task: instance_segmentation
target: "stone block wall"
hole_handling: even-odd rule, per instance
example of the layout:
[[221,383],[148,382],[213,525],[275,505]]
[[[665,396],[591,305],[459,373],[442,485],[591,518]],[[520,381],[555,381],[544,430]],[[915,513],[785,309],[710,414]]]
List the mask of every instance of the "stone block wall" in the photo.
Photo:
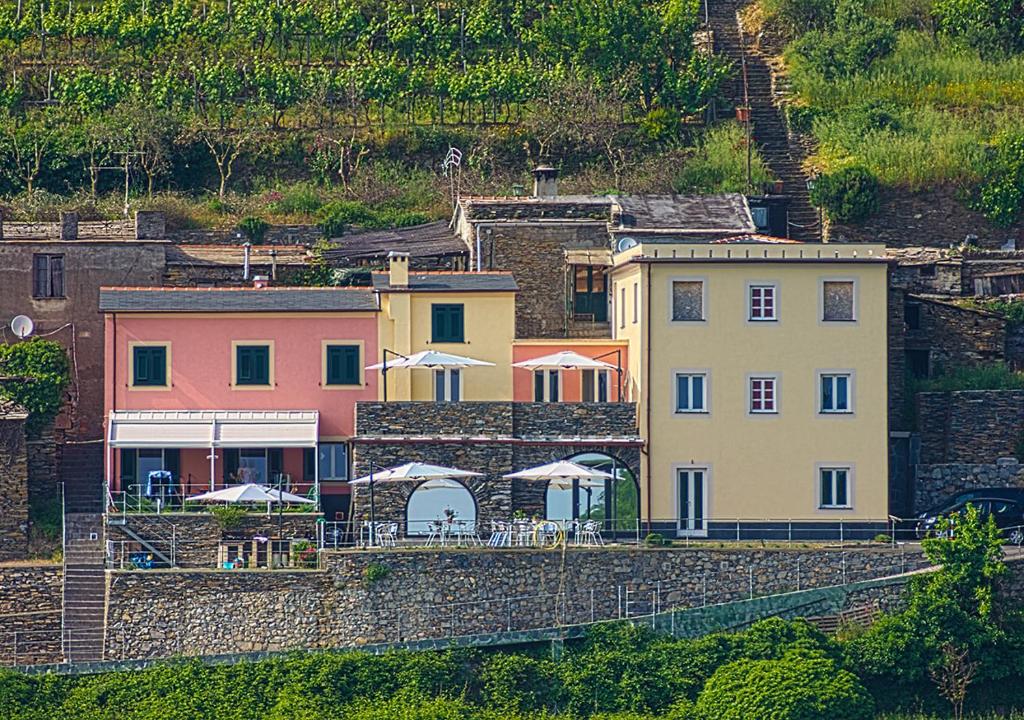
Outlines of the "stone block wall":
[[1000,458],[996,463],[960,463],[925,465],[918,465],[916,469],[915,490],[915,512],[923,512],[946,500],[955,493],[978,488],[1024,488],[1024,465],[1019,464],[1016,458]]
[[921,393],[916,397],[921,446],[920,461],[924,464],[966,463],[989,463],[1000,457],[1016,457],[1024,434],[1024,390],[995,390],[991,391],[968,391]]
[[1004,361],[1005,357],[1006,337],[1006,319],[995,314],[913,296],[908,296],[906,302],[918,305],[920,322],[918,328],[906,330],[905,349],[920,349],[928,351],[930,374],[934,376],[956,367]]
[[887,357],[889,426],[892,431],[905,428],[904,415],[904,407],[906,388],[906,364],[905,341],[906,331],[904,309],[904,294],[901,290],[890,289],[887,294],[887,338]]
[[62,567],[58,565],[18,565],[14,566],[0,566],[0,665],[60,662],[61,656]]
[[24,433],[25,416],[6,417],[0,413],[0,561],[26,558],[28,549],[29,495],[28,461]]
[[[969,286],[965,285],[963,278],[963,260],[958,258],[949,258],[932,263],[917,261],[913,263],[897,264],[891,267],[890,276],[890,287],[916,293],[956,296],[970,293]],[[965,286],[969,292],[965,293]]]
[[[238,527],[224,530],[213,515],[204,513],[163,513],[125,516],[126,525],[107,524],[107,539],[116,543],[115,559],[119,561],[123,554],[119,549],[122,542],[128,553],[143,550],[133,538],[124,531],[125,527],[149,542],[166,555],[170,556],[173,544],[175,564],[184,568],[215,568],[218,560],[218,549],[222,541],[239,540],[251,540],[256,536],[279,538],[277,513],[269,515],[252,513],[246,516]],[[281,515],[281,537],[288,539],[307,539],[315,542],[317,538],[317,521],[323,516],[319,513],[302,513],[286,512]]]
[[[637,474],[641,441],[636,437],[636,406],[631,403],[542,403],[482,402],[443,403],[419,402],[395,403],[359,402],[356,409],[356,437],[354,441],[353,470],[356,477],[368,475],[370,467],[385,468],[414,460],[483,473],[482,477],[466,479],[465,484],[477,502],[477,522],[485,529],[491,520],[508,520],[516,510],[536,517],[545,515],[547,483],[504,479],[502,475],[585,452],[601,452],[613,456]],[[418,483],[378,483],[373,492],[374,518],[405,523],[407,502]],[[366,520],[370,515],[369,490],[364,486],[354,488],[352,518]]]
[[942,186],[912,193],[882,188],[879,211],[859,225],[830,224],[828,231],[830,242],[880,242],[893,247],[914,246],[949,247],[962,245],[969,236],[976,236],[970,244],[987,249],[998,249],[1009,239],[1020,236],[1023,229],[1019,224],[1008,228],[996,227],[980,213],[968,208],[958,199],[956,188]]
[[[839,584],[880,577],[921,566],[920,556],[887,549],[839,550],[726,550],[695,548],[637,549],[570,549],[564,553],[508,550],[453,551],[325,552],[323,571],[258,572],[166,571],[112,573],[110,581],[107,648],[108,660],[300,648],[335,648],[513,630],[525,630],[644,614],[656,609],[687,608],[774,593]],[[384,577],[369,585],[365,579],[370,564],[386,567]]]

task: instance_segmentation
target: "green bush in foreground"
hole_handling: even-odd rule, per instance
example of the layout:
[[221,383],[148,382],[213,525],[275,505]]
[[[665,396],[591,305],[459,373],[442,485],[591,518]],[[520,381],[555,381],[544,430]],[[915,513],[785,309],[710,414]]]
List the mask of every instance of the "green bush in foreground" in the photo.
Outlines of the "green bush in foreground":
[[748,720],[752,718],[770,718],[776,720],[871,720],[875,706],[869,694],[852,673],[838,668],[832,660],[821,654],[794,649],[778,660],[743,660],[723,666],[711,677],[700,696],[696,707],[698,716],[710,720]]

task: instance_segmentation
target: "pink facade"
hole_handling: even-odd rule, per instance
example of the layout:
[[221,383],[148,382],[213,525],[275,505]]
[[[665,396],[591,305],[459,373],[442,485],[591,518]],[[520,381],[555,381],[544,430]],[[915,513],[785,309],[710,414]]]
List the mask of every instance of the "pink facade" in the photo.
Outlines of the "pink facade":
[[[569,350],[589,358],[598,358],[602,361],[623,368],[622,381],[624,390],[628,387],[627,366],[628,368],[627,347],[625,342],[608,341],[599,343],[583,342],[568,339],[556,342],[518,341],[513,345],[513,364],[553,354],[563,350]],[[561,370],[561,402],[581,402],[583,394],[583,374],[581,370]],[[526,402],[534,401],[534,373],[527,369],[513,367],[513,401]],[[618,373],[613,370],[609,372],[609,401],[618,401]],[[629,394],[626,390],[624,396]]]

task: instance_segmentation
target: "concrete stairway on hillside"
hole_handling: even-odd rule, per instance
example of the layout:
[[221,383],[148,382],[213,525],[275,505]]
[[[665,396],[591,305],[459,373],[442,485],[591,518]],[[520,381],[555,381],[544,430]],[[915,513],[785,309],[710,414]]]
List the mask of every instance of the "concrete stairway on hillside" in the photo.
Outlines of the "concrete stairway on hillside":
[[[63,446],[60,467],[60,477],[64,487],[65,512],[102,514],[105,500],[104,496],[103,451],[102,443],[90,443],[86,444],[67,444]],[[101,524],[98,529],[103,529]]]
[[65,513],[65,520],[63,611],[63,629],[62,634],[65,660],[70,663],[103,660],[106,620],[106,593],[105,544],[102,526],[102,515],[95,513]]
[[[734,77],[723,85],[723,90],[731,102],[738,107],[749,101],[754,139],[772,174],[783,182],[783,193],[790,198],[789,214],[790,238],[811,242],[821,241],[818,210],[811,205],[802,164],[806,157],[806,150],[799,142],[791,141],[784,118],[773,93],[772,74],[764,56],[750,49],[751,37],[742,38],[737,13],[746,3],[741,0],[707,0],[710,25],[713,32],[716,51],[733,62]],[[744,99],[744,87],[742,75],[744,56],[746,63],[747,90],[748,96]]]

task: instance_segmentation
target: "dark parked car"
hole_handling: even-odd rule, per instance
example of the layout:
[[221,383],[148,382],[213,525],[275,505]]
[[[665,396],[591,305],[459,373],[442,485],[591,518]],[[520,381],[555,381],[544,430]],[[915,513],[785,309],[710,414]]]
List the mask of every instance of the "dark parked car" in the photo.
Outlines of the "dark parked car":
[[969,501],[981,498],[1014,500],[1019,503],[1024,503],[1024,488],[979,488],[961,492],[949,497],[916,516],[921,519],[932,515],[939,514],[955,506],[964,504]]
[[1024,498],[1018,499],[999,497],[986,497],[982,496],[968,499],[922,514],[917,526],[917,534],[920,539],[934,533],[939,517],[953,518],[966,510],[968,504],[973,505],[978,509],[982,519],[986,520],[990,515],[994,518],[997,526],[1011,543],[1021,545],[1024,540]]

